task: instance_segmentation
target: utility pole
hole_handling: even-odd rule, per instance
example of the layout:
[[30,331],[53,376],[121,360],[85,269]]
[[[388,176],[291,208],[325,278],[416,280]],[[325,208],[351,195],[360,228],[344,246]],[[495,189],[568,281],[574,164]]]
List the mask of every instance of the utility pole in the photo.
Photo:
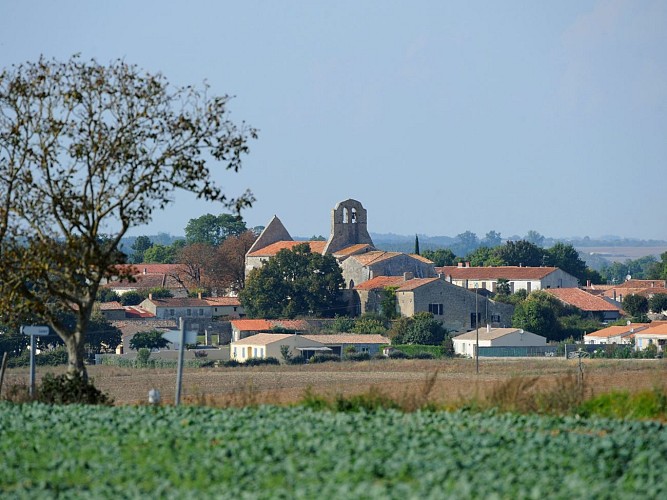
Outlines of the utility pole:
[[476,374],[479,375],[479,325],[478,302],[478,285],[476,282],[475,287],[475,293],[476,297],[475,302],[475,313],[476,335],[476,343],[475,347],[476,361]]
[[175,406],[179,406],[180,402],[181,393],[182,377],[184,357],[185,343],[185,320],[182,316],[179,319],[180,339],[178,360],[177,369],[176,391],[175,394]]

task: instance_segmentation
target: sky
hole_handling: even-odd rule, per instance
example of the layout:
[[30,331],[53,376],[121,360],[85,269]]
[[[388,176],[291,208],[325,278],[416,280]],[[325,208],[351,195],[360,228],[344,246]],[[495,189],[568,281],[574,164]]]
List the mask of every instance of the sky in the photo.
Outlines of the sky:
[[[210,85],[210,94],[232,94],[230,119],[259,129],[238,175],[217,168],[214,175],[229,195],[238,195],[249,187],[258,201],[243,213],[248,226],[266,225],[275,213],[293,236],[329,235],[330,213],[337,202],[357,198],[367,210],[369,232],[455,236],[469,229],[481,236],[494,229],[506,237],[534,230],[551,237],[616,235],[647,239],[667,239],[665,212],[665,175],[667,167],[667,3],[663,0],[557,1],[473,1],[469,2],[362,0],[325,1],[117,0],[112,2],[4,0],[0,3],[0,68],[45,56],[66,59],[75,53],[105,63],[120,58],[153,73],[160,72],[174,85]],[[132,229],[130,235],[166,233],[182,235],[189,219],[227,211],[220,205],[198,200],[186,193],[178,193],[171,207],[155,214],[152,224]]]

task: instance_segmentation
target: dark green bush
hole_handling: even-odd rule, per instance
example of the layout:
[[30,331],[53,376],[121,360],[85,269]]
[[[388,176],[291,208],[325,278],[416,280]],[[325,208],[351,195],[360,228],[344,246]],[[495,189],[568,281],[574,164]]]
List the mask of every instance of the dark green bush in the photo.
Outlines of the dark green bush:
[[238,367],[241,363],[234,359],[231,359],[222,363],[222,366],[227,367]]
[[316,354],[308,360],[308,363],[314,363],[335,362],[340,362],[341,360],[339,356],[332,354]]
[[263,359],[261,358],[250,358],[246,360],[243,364],[245,366],[252,366],[275,365],[279,365],[280,363],[278,359],[274,357],[268,357]]
[[393,359],[411,359],[411,356],[402,351],[396,350],[389,352],[388,358]]
[[42,380],[36,396],[38,401],[49,404],[94,404],[111,405],[114,401],[103,393],[93,385],[92,381],[85,380],[79,375],[69,376],[65,374],[57,376],[47,373]]
[[435,359],[435,355],[433,353],[424,351],[416,352],[413,356],[414,359]]
[[367,361],[371,359],[371,355],[367,352],[363,352],[359,353],[354,353],[346,354],[344,359],[346,360],[353,361]]
[[[66,364],[68,360],[67,350],[64,346],[60,346],[54,349],[42,351],[40,354],[35,355],[35,364],[38,366],[56,366]],[[20,356],[8,358],[8,367],[12,368],[19,367],[25,367],[29,366],[30,360],[30,354],[29,350],[24,350]]]

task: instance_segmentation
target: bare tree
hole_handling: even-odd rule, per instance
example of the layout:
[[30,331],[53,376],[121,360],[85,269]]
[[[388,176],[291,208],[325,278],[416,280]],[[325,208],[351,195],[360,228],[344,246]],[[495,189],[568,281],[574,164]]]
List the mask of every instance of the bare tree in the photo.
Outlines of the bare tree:
[[[104,65],[75,56],[64,62],[43,59],[8,68],[0,72],[0,313],[7,318],[29,311],[51,326],[65,342],[69,356],[68,373],[87,377],[83,360],[86,331],[101,280],[114,272],[114,266],[124,261],[117,245],[130,228],[150,222],[154,211],[172,203],[175,192],[181,189],[238,210],[254,201],[249,191],[230,200],[213,178],[207,159],[217,168],[239,171],[242,155],[248,152],[248,139],[257,137],[255,130],[242,123],[239,127],[228,119],[228,96],[208,97],[205,88],[173,88],[161,74],[150,74],[120,60]],[[58,319],[63,309],[76,315],[76,326],[70,329]]]

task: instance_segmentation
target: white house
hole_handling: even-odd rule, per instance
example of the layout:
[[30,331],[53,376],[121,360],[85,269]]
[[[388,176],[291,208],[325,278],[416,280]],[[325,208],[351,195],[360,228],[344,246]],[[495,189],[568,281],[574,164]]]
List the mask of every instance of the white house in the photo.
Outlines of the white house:
[[239,340],[233,341],[230,346],[230,358],[240,362],[244,362],[251,358],[256,358],[265,359],[271,356],[281,361],[281,346],[288,346],[290,355],[294,357],[302,356],[309,357],[318,352],[330,353],[331,349],[323,344],[300,335],[289,334],[260,333]]
[[635,334],[635,350],[642,350],[653,344],[657,346],[658,352],[665,352],[665,348],[667,344],[667,323],[660,322],[657,326],[650,327]]
[[584,335],[583,339],[585,344],[611,345],[612,344],[630,344],[635,337],[635,334],[649,327],[648,323],[629,323],[626,325],[616,326],[612,326]]
[[456,285],[470,289],[485,289],[495,293],[499,279],[507,279],[512,293],[524,289],[529,293],[535,290],[558,288],[571,288],[579,286],[577,278],[558,268],[554,267],[493,266],[487,267],[479,267],[461,263],[457,266],[451,266],[435,267],[436,271],[444,276],[446,280]]
[[546,346],[546,338],[536,334],[515,328],[492,328],[488,326],[485,328],[480,328],[478,332],[474,331],[459,335],[453,338],[454,352],[459,355],[470,357],[475,356],[475,349],[477,334],[479,335],[479,347],[535,347]]
[[304,338],[318,342],[331,349],[330,353],[336,355],[341,356],[344,354],[347,347],[352,347],[359,353],[366,353],[373,355],[379,353],[380,346],[390,344],[390,339],[382,335],[376,334],[352,334],[343,333],[339,334],[331,334],[303,335]]

